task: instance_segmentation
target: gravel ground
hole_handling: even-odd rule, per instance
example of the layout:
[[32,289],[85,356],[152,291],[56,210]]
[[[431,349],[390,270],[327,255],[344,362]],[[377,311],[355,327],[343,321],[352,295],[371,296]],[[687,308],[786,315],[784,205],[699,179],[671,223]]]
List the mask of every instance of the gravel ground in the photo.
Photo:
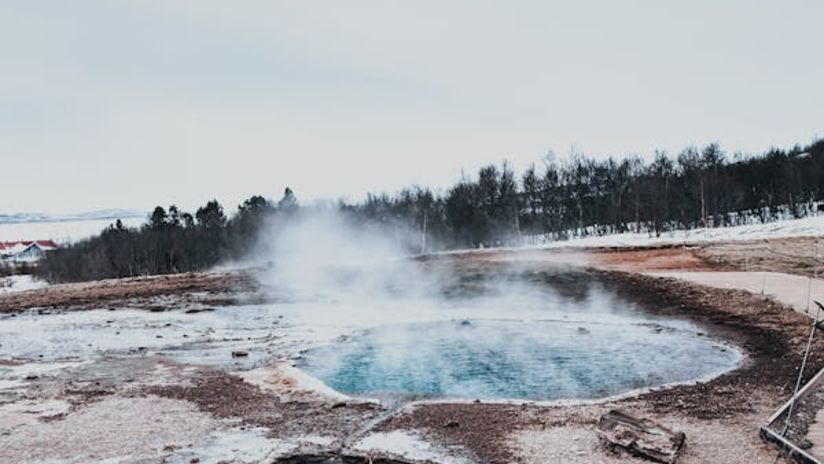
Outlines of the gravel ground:
[[[561,462],[573,464],[596,463],[610,464],[629,463],[648,463],[649,461],[628,454],[619,449],[610,448],[600,441],[595,434],[592,426],[570,425],[561,425],[543,429],[524,429],[510,435],[511,445],[524,464],[535,464],[551,462]],[[751,464],[755,463],[774,464],[777,453],[760,442],[757,435],[740,435],[737,424],[732,426],[724,421],[698,421],[688,418],[673,418],[666,425],[672,429],[685,432],[687,436],[686,444],[677,461],[682,464],[721,462],[731,464]]]
[[27,425],[12,429],[8,434],[0,436],[0,462],[10,463],[77,462],[96,462],[108,460],[137,463],[160,462],[164,454],[164,448],[194,443],[205,439],[209,433],[218,427],[218,421],[205,413],[198,411],[195,405],[187,402],[149,396],[134,398],[112,396],[80,408],[63,419],[43,424]]

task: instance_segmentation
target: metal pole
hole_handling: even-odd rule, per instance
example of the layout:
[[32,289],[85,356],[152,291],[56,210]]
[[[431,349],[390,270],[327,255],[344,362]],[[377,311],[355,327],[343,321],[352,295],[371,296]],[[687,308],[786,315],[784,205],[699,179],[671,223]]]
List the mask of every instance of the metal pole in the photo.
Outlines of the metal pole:
[[789,429],[790,423],[799,389],[810,350],[812,341],[818,324],[818,321],[822,307],[820,303],[817,303],[818,307],[815,318],[813,322],[802,362],[791,402],[783,430],[781,435],[784,436]]
[[807,313],[809,313],[810,306],[812,301],[811,294],[813,281],[817,276],[818,249],[818,242],[816,241],[814,248],[813,274],[813,277],[808,277],[808,290],[807,307],[805,311]]

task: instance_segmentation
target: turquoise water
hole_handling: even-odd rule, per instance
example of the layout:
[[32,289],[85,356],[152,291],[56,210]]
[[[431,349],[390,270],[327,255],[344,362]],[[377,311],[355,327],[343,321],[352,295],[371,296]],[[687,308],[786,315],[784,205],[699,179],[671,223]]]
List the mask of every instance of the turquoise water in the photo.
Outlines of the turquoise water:
[[359,395],[427,395],[452,398],[556,400],[601,398],[634,390],[699,379],[719,374],[734,367],[742,356],[738,350],[702,335],[697,327],[683,323],[650,322],[638,317],[629,317],[625,320],[613,317],[605,322],[571,322],[567,320],[521,320],[465,319],[382,326],[364,332],[346,341],[318,348],[307,353],[300,366],[340,392]]

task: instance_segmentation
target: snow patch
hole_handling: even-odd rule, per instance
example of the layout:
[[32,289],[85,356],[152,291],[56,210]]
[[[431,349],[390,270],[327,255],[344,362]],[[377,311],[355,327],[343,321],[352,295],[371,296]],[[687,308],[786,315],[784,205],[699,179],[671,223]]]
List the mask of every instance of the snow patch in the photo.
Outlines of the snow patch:
[[540,246],[544,248],[585,247],[616,247],[691,244],[726,241],[757,240],[771,238],[808,236],[824,236],[824,215],[820,215],[798,219],[782,220],[769,223],[727,227],[693,229],[666,232],[657,237],[648,233],[627,233],[577,238],[564,241],[554,241]]
[[333,389],[320,380],[310,375],[302,370],[287,363],[280,363],[279,368],[282,374],[293,380],[297,390],[302,391],[311,391],[328,398],[336,400],[347,400],[351,398]]
[[176,450],[169,456],[165,456],[163,462],[174,464],[187,464],[193,462],[204,464],[234,463],[239,464],[269,462],[273,459],[293,451],[297,445],[279,440],[267,438],[268,429],[258,427],[244,430],[236,428],[216,430],[200,443]]
[[38,289],[47,287],[48,283],[44,281],[35,279],[30,275],[12,275],[14,276],[0,277],[0,294]]
[[422,461],[432,461],[447,464],[467,464],[471,461],[464,458],[455,456],[447,450],[426,441],[417,432],[396,430],[397,431],[371,433],[354,444],[353,449],[364,452],[375,452],[384,453],[406,459]]

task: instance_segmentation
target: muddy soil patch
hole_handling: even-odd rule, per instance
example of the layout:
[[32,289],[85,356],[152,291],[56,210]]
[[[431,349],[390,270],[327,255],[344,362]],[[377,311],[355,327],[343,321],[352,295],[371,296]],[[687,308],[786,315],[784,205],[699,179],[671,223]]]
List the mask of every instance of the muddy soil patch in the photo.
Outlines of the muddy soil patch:
[[728,268],[725,263],[710,260],[702,254],[700,247],[668,246],[649,248],[631,248],[601,249],[591,250],[590,254],[594,263],[609,269],[639,272],[658,270],[670,270],[675,269],[693,271],[713,271],[724,270]]
[[[589,258],[589,264],[609,269],[638,272],[673,270],[700,272],[705,271],[756,271],[779,272],[813,277],[824,275],[824,237],[789,237],[758,240],[748,240],[688,245],[668,245],[644,247],[590,248],[586,251]],[[556,250],[547,250],[546,253],[551,254]]]

